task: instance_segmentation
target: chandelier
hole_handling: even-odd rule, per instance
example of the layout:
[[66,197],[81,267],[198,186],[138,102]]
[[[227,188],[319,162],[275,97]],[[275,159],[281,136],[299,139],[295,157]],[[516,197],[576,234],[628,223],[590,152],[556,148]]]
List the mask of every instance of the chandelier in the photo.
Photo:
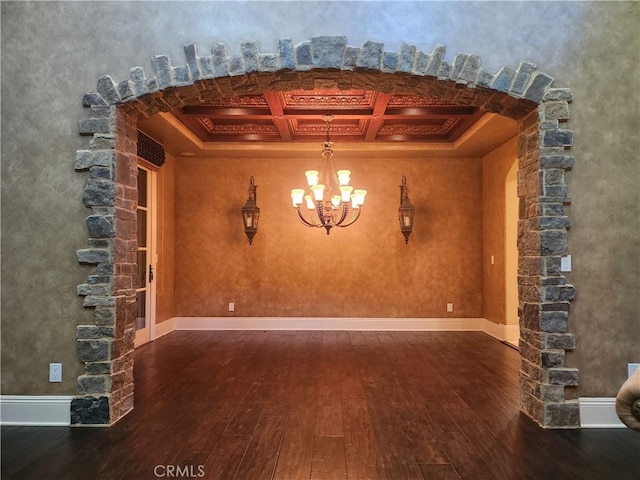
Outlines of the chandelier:
[[[355,189],[349,185],[351,172],[347,170],[341,170],[335,171],[333,165],[333,144],[330,139],[329,133],[330,125],[334,118],[332,115],[325,115],[321,117],[327,126],[327,135],[323,145],[321,171],[311,170],[305,172],[310,193],[302,189],[291,189],[291,195],[293,206],[297,211],[298,218],[305,225],[309,227],[325,228],[328,236],[332,227],[339,227],[343,228],[352,225],[359,218],[367,190]],[[303,202],[306,206],[307,216],[303,213],[302,208]]]

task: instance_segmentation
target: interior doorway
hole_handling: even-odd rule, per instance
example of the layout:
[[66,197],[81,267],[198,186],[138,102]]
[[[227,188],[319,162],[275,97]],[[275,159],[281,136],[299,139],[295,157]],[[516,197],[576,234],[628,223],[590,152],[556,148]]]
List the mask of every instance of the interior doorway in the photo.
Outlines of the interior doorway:
[[[415,46],[403,44],[400,53],[386,52],[382,43],[366,41],[361,48],[348,47],[346,37],[317,37],[296,46],[289,39],[278,41],[278,54],[260,54],[257,42],[243,43],[241,56],[228,57],[224,46],[214,48],[212,55],[199,56],[194,45],[186,47],[187,65],[173,67],[168,55],[155,56],[151,61],[156,75],[147,79],[141,66],[132,68],[130,79],[117,83],[107,74],[98,80],[97,93],[86,93],[82,104],[92,109],[92,118],[80,120],[80,134],[94,136],[91,149],[77,152],[76,170],[85,170],[106,165],[116,171],[110,181],[90,175],[84,201],[94,212],[92,220],[102,226],[116,225],[113,230],[90,229],[90,247],[78,255],[86,263],[96,264],[98,270],[114,277],[91,291],[110,291],[108,295],[86,297],[85,307],[96,307],[96,328],[90,332],[100,337],[78,340],[80,358],[87,366],[88,375],[102,375],[93,397],[78,397],[72,401],[73,422],[91,424],[116,421],[133,408],[133,359],[136,295],[131,279],[138,275],[135,254],[135,228],[128,228],[137,193],[135,144],[137,121],[159,113],[231,97],[269,91],[286,91],[328,87],[343,90],[361,88],[434,98],[511,118],[518,122],[518,192],[519,196],[518,279],[521,361],[520,377],[522,410],[545,427],[575,427],[579,425],[579,407],[576,399],[565,399],[565,388],[578,384],[578,370],[564,366],[565,351],[575,349],[575,337],[568,331],[569,305],[575,296],[575,288],[567,283],[559,268],[561,256],[567,255],[567,218],[563,206],[569,203],[563,172],[572,168],[574,159],[565,152],[573,145],[573,134],[561,124],[567,121],[572,94],[570,88],[552,88],[553,78],[538,70],[534,64],[524,62],[516,69],[506,67],[494,74],[485,71],[476,55],[458,54],[451,64],[444,59],[444,47],[436,47],[431,53],[419,51]],[[99,351],[100,368],[94,368],[96,360],[94,345],[105,348]],[[114,321],[113,330],[99,328],[105,320]],[[99,403],[101,416],[96,422],[95,405]],[[103,241],[101,235],[115,237],[113,242]]]
[[157,249],[157,172],[141,163],[138,167],[138,202],[136,211],[137,217],[137,246],[136,259],[138,274],[138,285],[136,293],[135,348],[155,339],[156,293]]

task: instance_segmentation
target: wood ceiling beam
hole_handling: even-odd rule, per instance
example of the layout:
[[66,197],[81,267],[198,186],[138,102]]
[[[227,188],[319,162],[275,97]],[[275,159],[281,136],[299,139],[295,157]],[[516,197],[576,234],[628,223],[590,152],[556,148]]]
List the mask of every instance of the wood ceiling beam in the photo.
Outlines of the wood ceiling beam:
[[384,115],[391,97],[387,94],[379,92],[376,96],[374,106],[372,118],[368,121],[365,133],[365,141],[371,141],[375,140],[376,136],[384,121]]
[[264,92],[263,95],[273,115],[273,122],[280,134],[282,140],[289,141],[293,138],[287,121],[284,116],[281,96],[276,92]]

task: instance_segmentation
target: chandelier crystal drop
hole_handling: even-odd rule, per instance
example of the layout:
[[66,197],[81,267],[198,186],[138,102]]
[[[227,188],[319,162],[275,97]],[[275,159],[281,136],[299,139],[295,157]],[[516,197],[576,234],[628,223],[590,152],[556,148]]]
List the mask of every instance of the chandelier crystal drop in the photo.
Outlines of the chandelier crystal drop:
[[[301,188],[291,190],[291,198],[299,219],[303,224],[309,227],[325,228],[328,236],[332,227],[346,227],[355,223],[360,216],[361,210],[367,191],[349,185],[351,172],[347,170],[340,170],[336,172],[333,166],[333,144],[330,139],[329,132],[331,121],[335,118],[331,115],[323,115],[323,119],[327,126],[327,135],[323,145],[321,170],[310,170],[305,172],[309,191]],[[303,214],[303,203],[307,210],[307,215]]]

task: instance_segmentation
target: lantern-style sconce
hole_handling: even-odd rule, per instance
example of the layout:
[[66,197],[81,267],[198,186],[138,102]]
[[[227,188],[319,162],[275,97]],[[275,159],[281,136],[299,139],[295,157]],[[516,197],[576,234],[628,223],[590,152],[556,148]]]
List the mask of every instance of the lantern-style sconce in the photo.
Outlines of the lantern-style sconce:
[[256,203],[256,191],[257,187],[254,182],[254,177],[250,176],[249,196],[246,203],[242,208],[242,213],[244,225],[244,230],[249,240],[251,246],[253,238],[257,232],[260,210]]
[[410,202],[408,194],[408,188],[406,182],[406,176],[402,176],[402,183],[400,186],[400,196],[399,219],[402,233],[405,239],[405,244],[408,244],[409,237],[412,231],[415,213],[415,207]]

